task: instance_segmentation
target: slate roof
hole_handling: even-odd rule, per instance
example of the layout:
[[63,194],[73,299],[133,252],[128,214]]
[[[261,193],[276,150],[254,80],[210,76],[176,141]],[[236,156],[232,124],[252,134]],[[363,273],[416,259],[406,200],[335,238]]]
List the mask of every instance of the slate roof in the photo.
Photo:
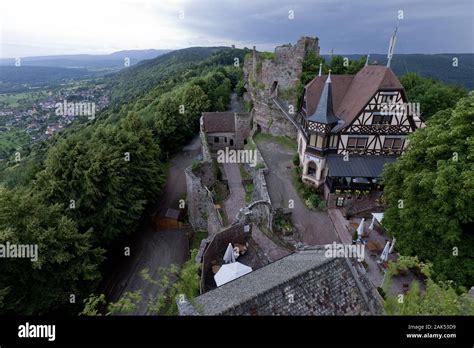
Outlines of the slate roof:
[[321,94],[319,102],[314,113],[308,117],[308,120],[311,121],[320,123],[325,124],[333,124],[339,121],[339,118],[335,116],[333,108],[332,95],[332,84],[328,77],[324,85],[323,90]]
[[202,112],[203,120],[204,133],[230,133],[235,132],[235,117],[233,112]]
[[[349,259],[325,257],[325,250],[323,246],[317,246],[307,250],[300,250],[199,296],[192,300],[197,313],[201,315],[341,315],[376,314],[370,293],[374,288],[367,288],[368,281],[364,283],[360,282],[351,267]],[[292,302],[288,299],[292,294]]]
[[[399,90],[404,89],[396,76],[391,69],[385,66],[373,65],[368,65],[362,69],[355,75],[331,75],[332,85],[332,98],[334,114],[338,117],[345,121],[345,125],[349,124],[358,116],[362,109],[378,90]],[[305,86],[306,92],[306,115],[312,115],[315,111],[322,96],[327,75],[318,76]]]
[[357,177],[376,178],[380,177],[385,164],[390,163],[396,160],[396,157],[390,156],[351,155],[348,161],[344,161],[344,155],[327,155],[327,162],[329,170],[328,175],[332,177]]

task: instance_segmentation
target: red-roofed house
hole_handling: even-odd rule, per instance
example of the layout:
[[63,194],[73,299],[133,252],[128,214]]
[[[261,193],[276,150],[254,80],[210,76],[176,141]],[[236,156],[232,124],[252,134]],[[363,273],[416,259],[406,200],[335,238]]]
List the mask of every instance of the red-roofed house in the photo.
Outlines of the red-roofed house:
[[405,148],[407,135],[422,126],[422,121],[408,102],[403,87],[389,66],[367,65],[355,75],[319,75],[305,86],[301,113],[303,117],[298,132],[298,152],[303,169],[302,180],[320,187],[325,182],[331,193],[336,189],[352,188],[371,189],[381,187],[381,173],[384,165],[394,160]]

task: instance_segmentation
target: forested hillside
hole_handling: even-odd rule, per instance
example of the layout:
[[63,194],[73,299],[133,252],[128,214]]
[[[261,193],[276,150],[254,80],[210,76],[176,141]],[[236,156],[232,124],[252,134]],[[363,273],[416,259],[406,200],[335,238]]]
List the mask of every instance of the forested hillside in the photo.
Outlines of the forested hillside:
[[216,64],[233,64],[235,57],[239,57],[242,64],[245,50],[224,48],[222,47],[193,47],[184,49],[170,52],[153,59],[141,62],[135,66],[131,67],[111,76],[110,81],[112,88],[112,102],[116,104],[122,103],[144,93],[155,87],[158,83],[162,83],[161,90],[170,90],[178,83],[195,76],[198,76],[205,67],[212,66]]
[[[391,65],[392,70],[399,76],[409,73],[417,73],[423,77],[438,80],[450,84],[462,85],[468,89],[474,89],[474,81],[471,76],[474,76],[474,54],[470,53],[457,53],[455,54],[395,54],[392,60]],[[370,62],[385,65],[387,61],[386,54],[371,54],[370,58]],[[342,55],[352,60],[357,60],[366,55],[350,54],[348,55]],[[455,57],[457,59],[456,66],[453,65]],[[329,56],[322,56],[328,61]]]
[[[1,174],[0,199],[0,243],[39,244],[38,262],[32,262],[28,259],[5,259],[0,270],[0,314],[40,314],[53,312],[76,313],[81,310],[83,299],[94,290],[101,276],[100,271],[106,250],[114,240],[134,231],[147,205],[157,199],[165,180],[164,167],[169,154],[176,151],[196,134],[201,112],[224,110],[229,102],[231,91],[242,77],[241,69],[233,65],[236,57],[242,62],[246,51],[224,48],[179,50],[167,58],[160,57],[123,72],[110,80],[116,99],[115,105],[99,114],[95,120],[69,128],[45,142],[25,151],[19,163],[14,162]],[[70,301],[70,294],[75,294],[75,304]],[[129,102],[120,102],[121,97]]]

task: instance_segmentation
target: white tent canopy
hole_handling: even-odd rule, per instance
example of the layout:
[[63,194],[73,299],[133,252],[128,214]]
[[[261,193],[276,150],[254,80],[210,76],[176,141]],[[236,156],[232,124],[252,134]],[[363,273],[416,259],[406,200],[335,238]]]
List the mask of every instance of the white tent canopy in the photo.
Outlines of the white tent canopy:
[[388,240],[384,248],[380,257],[381,261],[383,261],[383,262],[388,260],[390,246],[390,242]]
[[362,218],[362,219],[357,229],[357,233],[359,238],[362,237],[362,236],[364,232],[364,226],[365,218]]
[[371,224],[369,227],[370,230],[373,230],[375,221],[376,221],[380,224],[381,224],[384,216],[384,213],[371,213],[372,217],[373,216]]
[[232,262],[234,263],[224,264],[214,276],[215,281],[218,287],[224,284],[240,277],[251,272],[252,272],[252,268],[238,262]]
[[234,251],[231,243],[229,243],[224,255],[223,259],[226,264],[228,263],[232,263],[236,262],[234,254]]
[[394,249],[394,247],[396,240],[397,239],[393,238],[390,249],[389,248],[389,253],[392,253]]

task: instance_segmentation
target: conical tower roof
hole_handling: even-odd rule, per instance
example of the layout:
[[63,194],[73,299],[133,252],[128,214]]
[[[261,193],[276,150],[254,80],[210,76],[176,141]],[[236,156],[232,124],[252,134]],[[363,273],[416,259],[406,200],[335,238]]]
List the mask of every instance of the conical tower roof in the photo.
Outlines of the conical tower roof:
[[334,113],[333,107],[332,96],[331,80],[331,76],[330,71],[326,81],[318,104],[314,113],[308,117],[308,121],[316,122],[323,124],[329,124],[338,123],[339,119]]

